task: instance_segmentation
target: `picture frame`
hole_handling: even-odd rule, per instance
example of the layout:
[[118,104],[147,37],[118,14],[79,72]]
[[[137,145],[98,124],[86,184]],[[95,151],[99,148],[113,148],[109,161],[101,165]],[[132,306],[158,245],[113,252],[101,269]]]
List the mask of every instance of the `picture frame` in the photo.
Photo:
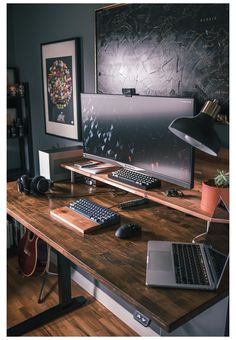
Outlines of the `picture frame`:
[[79,38],[70,38],[72,39],[63,40],[41,44],[42,79],[43,83],[44,108],[45,128],[45,133],[48,134],[74,140],[81,140],[81,131],[79,102],[80,98],[79,96],[80,90],[81,76],[79,64],[80,46]]

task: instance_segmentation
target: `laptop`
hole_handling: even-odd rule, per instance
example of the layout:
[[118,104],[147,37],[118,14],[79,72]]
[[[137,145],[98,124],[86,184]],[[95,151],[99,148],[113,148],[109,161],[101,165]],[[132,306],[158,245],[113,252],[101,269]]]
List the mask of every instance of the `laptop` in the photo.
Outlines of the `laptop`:
[[229,258],[229,225],[221,223],[211,223],[204,243],[191,243],[181,242],[159,241],[148,241],[146,275],[146,286],[154,286],[193,289],[216,290],[219,286]]

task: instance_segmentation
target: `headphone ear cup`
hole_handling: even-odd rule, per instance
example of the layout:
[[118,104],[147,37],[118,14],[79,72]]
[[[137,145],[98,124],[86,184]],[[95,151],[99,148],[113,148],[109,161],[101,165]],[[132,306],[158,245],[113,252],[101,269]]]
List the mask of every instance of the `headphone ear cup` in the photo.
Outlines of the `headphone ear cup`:
[[18,178],[17,181],[17,191],[21,193],[24,191],[24,188],[20,178]]
[[49,188],[49,183],[47,179],[45,177],[41,176],[37,176],[33,178],[30,184],[30,188],[31,192],[38,195],[41,194],[45,193]]
[[30,189],[29,186],[30,188],[29,182],[30,184],[30,180],[28,176],[29,175],[24,174],[26,175],[23,175],[20,177],[22,184],[24,188],[24,190],[28,190]]
[[17,179],[17,187],[18,191],[22,193],[22,192],[26,192],[26,193],[30,192],[30,180],[28,176],[29,175],[22,175],[21,177]]
[[40,193],[37,188],[39,180],[40,180],[41,176],[35,176],[37,177],[32,178],[30,185],[31,194],[32,193],[37,195],[40,194]]

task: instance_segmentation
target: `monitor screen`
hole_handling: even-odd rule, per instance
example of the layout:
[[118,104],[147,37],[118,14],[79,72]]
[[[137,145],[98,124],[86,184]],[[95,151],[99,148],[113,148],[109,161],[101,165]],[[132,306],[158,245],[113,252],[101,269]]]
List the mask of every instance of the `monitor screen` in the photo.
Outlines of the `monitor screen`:
[[121,95],[85,94],[81,94],[81,103],[84,156],[89,158],[103,161],[111,163],[117,163],[122,166],[130,168],[177,185],[189,188],[193,187],[193,150],[191,146],[177,137],[167,129],[169,125],[174,119],[181,117],[193,117],[194,113],[194,100],[190,98],[156,97],[148,96],[136,96],[128,97]]

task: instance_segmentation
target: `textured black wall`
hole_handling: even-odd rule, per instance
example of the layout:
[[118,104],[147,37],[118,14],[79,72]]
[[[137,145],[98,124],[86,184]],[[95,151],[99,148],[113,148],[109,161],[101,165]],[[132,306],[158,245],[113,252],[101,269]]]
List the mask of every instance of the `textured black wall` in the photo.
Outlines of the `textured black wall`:
[[97,80],[97,92],[119,94],[123,88],[135,87],[138,94],[172,96],[188,96],[197,98],[197,110],[209,99],[218,99],[223,108],[223,113],[228,115],[229,87],[229,4],[129,4],[109,9],[105,8],[96,12]]

